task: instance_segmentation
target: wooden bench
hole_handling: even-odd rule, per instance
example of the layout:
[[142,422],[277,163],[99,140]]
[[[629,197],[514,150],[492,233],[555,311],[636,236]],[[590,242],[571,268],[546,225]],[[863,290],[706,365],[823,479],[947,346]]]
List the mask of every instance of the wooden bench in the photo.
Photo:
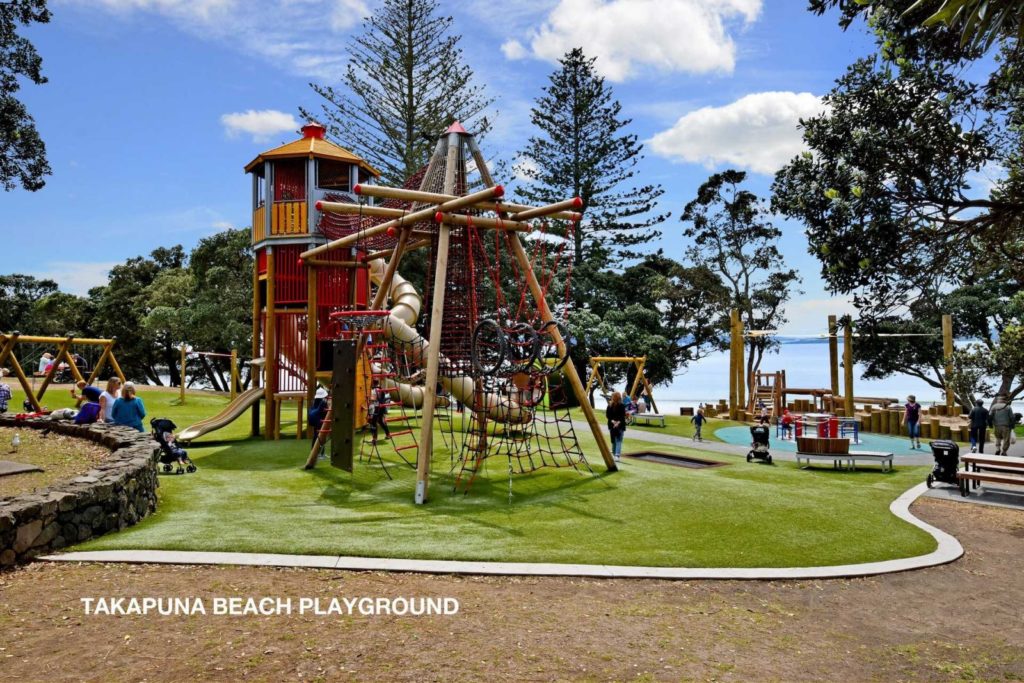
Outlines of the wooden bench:
[[957,472],[958,482],[962,496],[968,497],[972,482],[974,488],[978,488],[981,482],[1024,486],[1024,458],[978,454],[969,454],[962,457],[966,469]]
[[797,448],[796,459],[799,465],[804,460],[808,461],[806,467],[810,466],[812,460],[832,460],[834,468],[838,468],[845,464],[848,469],[854,469],[858,460],[880,463],[884,469],[892,470],[894,454],[890,453],[869,451],[849,451],[849,439],[840,438],[802,437],[797,437]]
[[657,426],[664,427],[666,426],[665,416],[661,414],[645,412],[646,413],[637,413],[633,414],[632,419],[634,425],[645,424],[643,425],[651,426],[657,423]]

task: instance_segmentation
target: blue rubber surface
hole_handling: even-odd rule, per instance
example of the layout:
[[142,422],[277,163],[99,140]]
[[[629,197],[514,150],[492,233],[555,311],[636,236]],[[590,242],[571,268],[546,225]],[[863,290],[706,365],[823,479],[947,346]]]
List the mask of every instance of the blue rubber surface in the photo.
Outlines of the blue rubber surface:
[[[930,455],[931,451],[926,440],[922,440],[920,450],[910,448],[910,442],[908,438],[898,438],[890,436],[860,433],[860,443],[851,445],[851,450],[891,452],[896,456],[905,455],[918,455],[923,454]],[[751,442],[749,427],[725,427],[715,431],[716,436],[726,443],[745,446],[749,446]],[[795,452],[796,448],[795,440],[784,440],[775,437],[773,426],[769,449],[775,450]]]

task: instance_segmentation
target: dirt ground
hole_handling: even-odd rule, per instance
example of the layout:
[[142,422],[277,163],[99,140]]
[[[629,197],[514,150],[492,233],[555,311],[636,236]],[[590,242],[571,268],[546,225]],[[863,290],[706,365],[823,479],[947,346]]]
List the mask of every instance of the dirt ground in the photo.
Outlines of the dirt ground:
[[[0,498],[11,497],[46,487],[56,482],[85,472],[111,454],[108,449],[84,440],[51,433],[46,435],[36,430],[27,428],[22,429],[0,428],[0,459],[35,465],[42,468],[43,472],[21,473],[0,477]],[[14,433],[19,435],[22,444],[15,453],[10,446]]]
[[[37,564],[0,574],[0,679],[22,681],[347,680],[486,681],[627,680],[812,680],[867,681],[1024,680],[1024,583],[1020,580],[1024,545],[1024,512],[925,499],[915,505],[915,514],[957,536],[966,548],[965,558],[944,567],[866,579],[798,582],[688,582],[543,578],[493,578],[252,568]],[[80,597],[199,596],[209,605],[215,596],[272,597],[455,597],[461,606],[455,616],[85,616]]]

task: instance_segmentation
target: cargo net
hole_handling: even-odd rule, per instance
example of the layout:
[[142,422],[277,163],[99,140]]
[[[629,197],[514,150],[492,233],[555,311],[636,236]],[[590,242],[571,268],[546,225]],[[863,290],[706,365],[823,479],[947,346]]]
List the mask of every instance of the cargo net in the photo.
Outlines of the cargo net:
[[[331,241],[359,232],[365,231],[390,220],[385,217],[325,212],[320,212],[317,224],[319,231]],[[361,238],[358,245],[363,250],[375,251],[393,248],[397,241],[396,237],[384,233]],[[326,192],[323,197],[324,201],[357,204],[364,203],[364,199],[349,192]],[[402,185],[402,189],[419,190],[429,169],[425,165]],[[388,199],[374,204],[379,207],[397,209],[408,212],[413,210],[413,202],[397,199]],[[433,222],[422,222],[417,229],[428,229],[433,226]]]
[[[544,323],[529,291],[526,275],[512,256],[509,233],[499,230],[480,231],[471,224],[452,230],[443,327],[441,334],[443,410],[439,410],[442,434],[449,451],[455,491],[467,493],[489,458],[497,456],[506,458],[511,500],[513,475],[529,473],[545,467],[571,467],[579,471],[593,472],[578,442],[567,401],[570,390],[561,372],[569,358],[570,335],[564,324],[556,320]],[[543,235],[531,245],[530,265],[545,296],[552,287],[568,290],[567,264],[562,263],[560,248],[550,249],[559,242]],[[567,342],[567,354],[559,355],[557,338]],[[557,306],[559,317],[566,312],[564,299]]]

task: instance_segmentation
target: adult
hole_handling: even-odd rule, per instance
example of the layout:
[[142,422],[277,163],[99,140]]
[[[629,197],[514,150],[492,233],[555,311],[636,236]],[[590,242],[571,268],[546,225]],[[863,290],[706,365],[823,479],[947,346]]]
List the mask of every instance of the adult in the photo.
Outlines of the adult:
[[388,394],[380,386],[379,381],[375,379],[372,383],[370,401],[368,412],[369,425],[371,432],[371,445],[376,445],[378,436],[378,428],[382,429],[386,438],[390,438],[390,433],[386,421]]
[[1008,455],[1013,431],[1016,419],[1006,395],[1001,393],[996,395],[989,413],[989,424],[993,427],[995,434],[995,455]]
[[699,407],[695,415],[691,417],[691,423],[694,425],[695,429],[693,440],[698,441],[703,441],[702,436],[702,427],[707,422],[707,418],[705,417],[703,407]]
[[5,413],[8,408],[8,403],[12,397],[11,387],[3,381],[7,374],[7,370],[3,368],[0,368],[0,414]]
[[[85,402],[93,402],[99,404],[101,399],[102,391],[97,387],[87,384],[84,380],[80,380],[76,384],[71,390],[71,395],[76,401],[76,408],[80,407]],[[81,394],[76,394],[76,389],[81,392]]]
[[907,396],[907,402],[904,407],[905,409],[902,419],[903,424],[906,426],[907,432],[911,442],[911,449],[920,449],[920,420],[921,406],[916,400],[915,394]]
[[972,453],[984,453],[984,446],[986,438],[986,431],[989,421],[989,411],[985,408],[981,399],[978,399],[969,414],[969,437]]
[[131,427],[140,432],[144,432],[143,419],[147,414],[142,400],[136,396],[136,390],[133,383],[127,381],[121,391],[121,396],[115,400],[112,413],[112,420],[114,424]]
[[612,395],[611,400],[606,409],[606,416],[609,433],[612,444],[612,449],[614,460],[619,463],[620,459],[627,419],[626,410],[621,393],[616,391]]
[[116,376],[112,376],[107,382],[105,390],[101,393],[99,401],[102,409],[100,421],[107,422],[112,422],[112,417],[113,406],[121,391],[121,380]]

